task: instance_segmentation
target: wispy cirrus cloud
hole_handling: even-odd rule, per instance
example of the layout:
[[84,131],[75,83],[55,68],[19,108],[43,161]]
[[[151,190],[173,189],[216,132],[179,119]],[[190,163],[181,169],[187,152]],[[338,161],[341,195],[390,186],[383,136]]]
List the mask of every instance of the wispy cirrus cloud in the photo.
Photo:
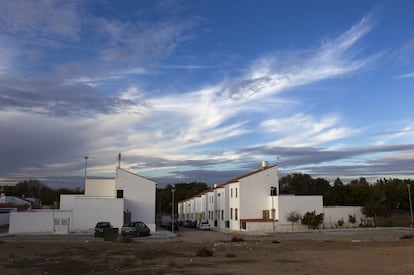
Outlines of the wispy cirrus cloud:
[[410,78],[414,78],[414,72],[412,73],[400,74],[402,75],[397,76],[397,78],[403,79]]
[[[313,83],[321,80],[348,74],[357,71],[368,63],[371,57],[358,57],[358,51],[352,52],[353,46],[367,34],[371,28],[371,24],[367,16],[349,30],[332,41],[325,41],[319,49],[312,50],[310,55],[305,58],[293,58],[297,63],[289,64],[284,67],[277,67],[275,57],[262,58],[251,66],[248,73],[237,80],[223,82],[201,90],[149,99],[148,102],[152,108],[152,112],[162,114],[169,119],[169,126],[178,133],[177,138],[185,142],[198,141],[194,143],[186,143],[192,145],[203,144],[207,140],[215,142],[229,137],[225,135],[217,136],[217,130],[228,128],[230,124],[237,125],[239,130],[235,134],[242,135],[253,131],[247,126],[250,119],[244,113],[260,113],[262,117],[262,130],[268,131],[272,128],[281,130],[286,135],[276,140],[275,144],[288,144],[300,146],[306,144],[319,144],[340,139],[354,134],[355,130],[345,127],[336,126],[339,122],[339,118],[327,117],[319,121],[313,117],[302,114],[298,114],[291,119],[285,117],[278,120],[273,118],[268,108],[275,110],[279,105],[269,106],[263,109],[257,108],[257,103],[273,97],[294,87]],[[279,107],[284,108],[281,101]],[[290,133],[286,131],[294,127]],[[278,123],[284,126],[278,127]]]

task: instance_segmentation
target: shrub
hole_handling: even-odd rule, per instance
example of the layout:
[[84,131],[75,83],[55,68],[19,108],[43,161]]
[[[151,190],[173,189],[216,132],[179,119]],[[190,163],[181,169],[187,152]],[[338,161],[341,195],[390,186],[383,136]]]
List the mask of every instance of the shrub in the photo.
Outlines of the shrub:
[[291,223],[292,227],[292,232],[293,230],[294,224],[300,221],[301,217],[301,216],[298,211],[293,211],[289,213],[288,213],[287,217],[287,221],[289,221]]
[[353,215],[348,215],[348,222],[354,226],[356,222],[356,218],[354,213]]
[[311,212],[307,212],[302,218],[302,224],[307,225],[308,227],[308,229],[318,229],[321,224],[323,223],[324,217],[324,213],[316,214],[316,212],[315,210]]
[[344,224],[344,219],[342,218],[337,221],[337,226],[341,228]]
[[200,248],[197,252],[196,255],[196,256],[203,257],[209,257],[213,256],[213,252],[212,252],[208,249],[205,247]]
[[246,241],[244,239],[240,237],[235,236],[233,237],[232,237],[230,241],[233,242],[241,242]]

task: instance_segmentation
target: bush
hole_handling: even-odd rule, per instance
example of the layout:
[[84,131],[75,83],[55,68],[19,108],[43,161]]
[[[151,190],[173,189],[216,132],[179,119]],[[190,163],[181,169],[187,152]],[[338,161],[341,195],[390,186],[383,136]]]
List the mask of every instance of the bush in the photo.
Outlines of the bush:
[[318,229],[321,224],[323,223],[324,217],[324,213],[316,214],[316,212],[315,210],[311,212],[307,212],[302,218],[302,224],[307,225],[308,227],[308,229]]
[[235,236],[233,237],[232,237],[230,241],[233,242],[241,242],[246,241],[244,239],[240,237]]
[[340,229],[344,224],[344,219],[342,218],[337,221],[337,225]]
[[348,215],[348,222],[352,224],[353,226],[356,222],[356,218],[355,214],[351,215]]
[[213,252],[212,252],[205,247],[203,247],[197,251],[196,256],[203,257],[209,257],[213,256]]

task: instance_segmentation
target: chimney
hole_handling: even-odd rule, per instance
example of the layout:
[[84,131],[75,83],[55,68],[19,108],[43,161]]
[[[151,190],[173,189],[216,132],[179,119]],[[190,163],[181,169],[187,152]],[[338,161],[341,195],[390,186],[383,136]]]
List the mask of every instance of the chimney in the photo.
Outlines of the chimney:
[[262,162],[262,169],[263,169],[267,168],[268,164],[268,162],[264,160]]

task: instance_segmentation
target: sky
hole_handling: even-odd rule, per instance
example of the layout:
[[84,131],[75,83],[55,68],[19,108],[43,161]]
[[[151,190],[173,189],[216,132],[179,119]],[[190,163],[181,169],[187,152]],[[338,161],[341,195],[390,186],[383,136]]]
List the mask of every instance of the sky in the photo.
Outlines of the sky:
[[241,0],[177,1],[173,0],[149,1],[47,1],[39,0],[18,1],[0,0],[0,185],[13,185],[23,180],[36,179],[52,187],[82,187],[86,155],[88,176],[113,178],[118,159],[118,152],[122,154],[121,167],[158,181],[159,186],[180,182],[202,181],[210,185],[221,183],[259,168],[263,159],[279,166],[280,176],[292,173],[305,173],[332,181],[339,176],[345,183],[363,176],[372,182],[380,178],[412,178],[414,174],[414,28],[414,1],[265,1]]

